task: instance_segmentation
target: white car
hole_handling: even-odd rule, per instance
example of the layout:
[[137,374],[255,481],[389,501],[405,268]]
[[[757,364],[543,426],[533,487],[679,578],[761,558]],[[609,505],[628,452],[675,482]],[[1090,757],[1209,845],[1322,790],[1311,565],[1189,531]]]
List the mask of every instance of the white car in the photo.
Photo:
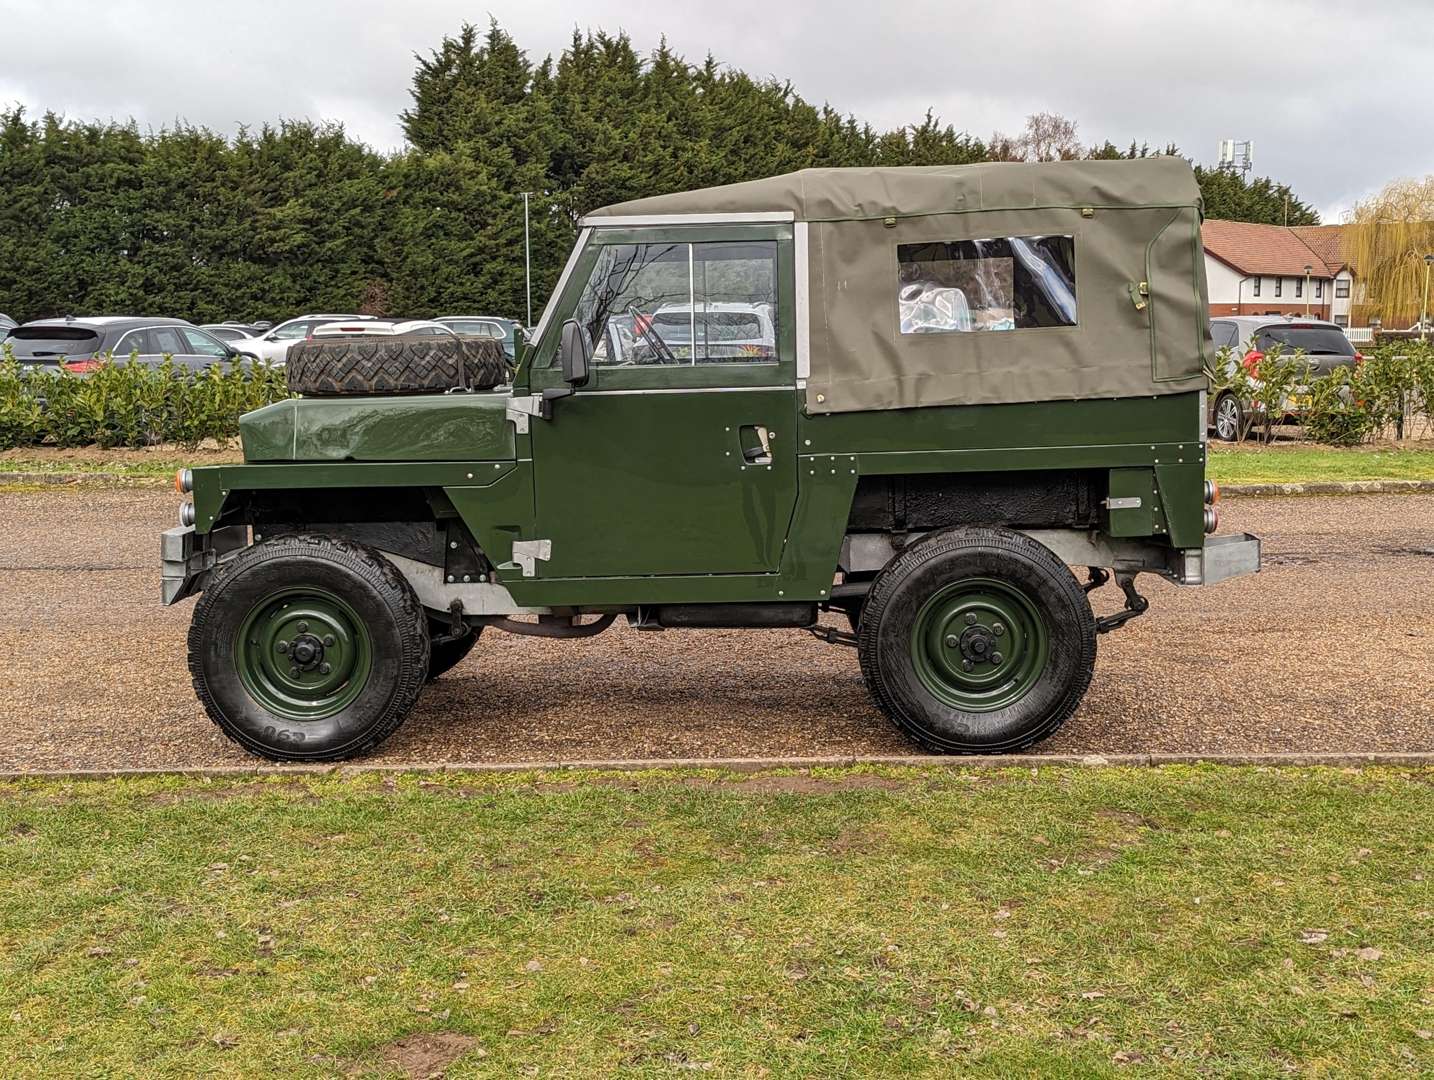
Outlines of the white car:
[[[776,359],[776,331],[770,305],[729,302],[704,302],[694,306],[686,304],[666,304],[649,315],[634,308],[609,318],[603,338],[598,342],[593,356],[597,362],[614,364],[687,363],[723,360],[759,362]],[[699,356],[694,360],[692,343],[695,329]]]
[[369,319],[356,321],[345,320],[326,323],[315,328],[311,335],[314,339],[353,336],[385,336],[408,335],[458,337],[452,328],[433,321],[423,320],[393,321]]
[[350,322],[373,319],[372,316],[341,314],[308,314],[288,320],[261,335],[241,339],[229,343],[237,351],[250,354],[274,364],[282,364],[286,359],[289,348],[297,341],[307,338],[320,326],[334,322]]

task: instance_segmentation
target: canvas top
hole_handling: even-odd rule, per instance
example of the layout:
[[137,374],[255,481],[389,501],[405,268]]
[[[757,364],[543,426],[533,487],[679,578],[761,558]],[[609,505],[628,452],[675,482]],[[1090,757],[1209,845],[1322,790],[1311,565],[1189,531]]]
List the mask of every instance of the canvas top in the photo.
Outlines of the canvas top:
[[844,221],[977,211],[1069,207],[1200,207],[1200,193],[1189,164],[1182,158],[1162,156],[1130,160],[1099,160],[1047,163],[988,163],[916,167],[814,168],[763,179],[646,198],[607,206],[590,215],[593,225],[610,216],[791,212],[798,221]]

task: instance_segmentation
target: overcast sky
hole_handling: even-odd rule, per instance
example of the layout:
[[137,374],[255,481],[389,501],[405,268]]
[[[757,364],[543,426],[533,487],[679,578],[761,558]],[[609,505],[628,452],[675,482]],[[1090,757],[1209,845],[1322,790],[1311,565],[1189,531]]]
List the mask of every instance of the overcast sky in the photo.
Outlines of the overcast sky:
[[673,47],[695,63],[707,53],[757,76],[789,78],[802,96],[883,127],[918,121],[927,108],[975,136],[1017,131],[1028,112],[1055,111],[1078,121],[1083,142],[1174,141],[1198,162],[1214,163],[1221,138],[1253,139],[1256,171],[1286,181],[1330,221],[1393,177],[1434,174],[1434,3],[1429,0],[1049,0],[854,2],[806,0],[489,0],[485,6],[442,0],[0,0],[0,101],[85,118],[129,118],[155,128],[183,119],[227,133],[281,117],[339,120],[357,137],[385,150],[403,144],[396,114],[407,105],[414,52],[426,53],[467,20],[485,25],[491,13],[535,60],[560,51],[574,28],[626,30],[644,53],[665,34]]

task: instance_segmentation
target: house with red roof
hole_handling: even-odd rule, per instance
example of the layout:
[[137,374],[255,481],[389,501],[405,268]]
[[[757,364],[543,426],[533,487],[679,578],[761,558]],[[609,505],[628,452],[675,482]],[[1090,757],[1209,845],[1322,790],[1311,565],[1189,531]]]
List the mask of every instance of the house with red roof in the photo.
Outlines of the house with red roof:
[[1203,222],[1202,238],[1205,254],[1211,316],[1278,314],[1322,318],[1348,327],[1355,288],[1355,274],[1344,253],[1344,225],[1290,227],[1213,219]]

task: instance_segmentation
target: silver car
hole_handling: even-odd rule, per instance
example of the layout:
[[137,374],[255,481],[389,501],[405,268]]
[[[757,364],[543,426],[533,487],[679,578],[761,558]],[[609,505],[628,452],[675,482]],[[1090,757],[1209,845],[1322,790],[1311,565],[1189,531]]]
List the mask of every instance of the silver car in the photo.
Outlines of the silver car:
[[[1337,368],[1353,366],[1362,358],[1339,325],[1322,320],[1267,315],[1216,318],[1211,321],[1211,331],[1216,349],[1229,349],[1225,376],[1239,363],[1251,367],[1277,346],[1287,355],[1302,349],[1312,377],[1329,374]],[[1211,395],[1208,408],[1207,422],[1219,439],[1234,442],[1248,425],[1249,403],[1243,401],[1230,389]],[[1286,415],[1297,422],[1304,402],[1301,395],[1297,394],[1286,401]]]

